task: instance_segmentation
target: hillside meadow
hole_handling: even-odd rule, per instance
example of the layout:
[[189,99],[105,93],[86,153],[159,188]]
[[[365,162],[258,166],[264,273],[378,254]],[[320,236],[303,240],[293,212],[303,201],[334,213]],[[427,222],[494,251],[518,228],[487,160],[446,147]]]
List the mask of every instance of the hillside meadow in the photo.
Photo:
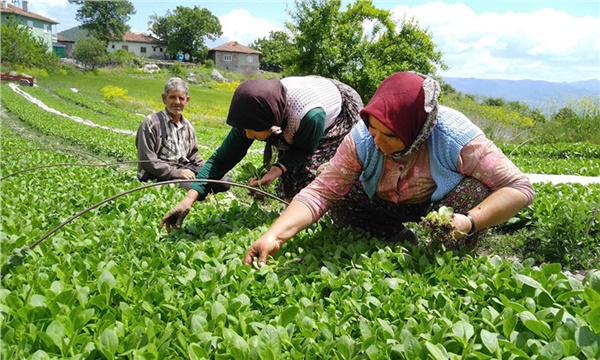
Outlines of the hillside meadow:
[[[335,227],[327,217],[286,243],[270,264],[260,269],[241,264],[247,247],[268,228],[285,206],[276,199],[255,200],[246,189],[237,187],[195,205],[181,230],[169,234],[156,228],[160,219],[185,193],[175,185],[144,186],[135,177],[134,131],[146,114],[162,109],[161,95],[167,76],[104,72],[51,75],[39,79],[37,88],[17,89],[72,118],[43,110],[5,84],[1,84],[1,202],[2,206],[0,315],[2,359],[115,359],[596,359],[600,357],[600,262],[599,185],[535,183],[536,201],[506,224],[489,230],[477,249],[448,250],[440,245],[426,245],[426,234],[415,224],[408,224],[421,238],[421,245],[389,243],[368,234]],[[589,142],[560,142],[542,144],[506,136],[497,142],[524,172],[600,176],[600,145]],[[184,114],[195,125],[203,157],[208,158],[229,130],[225,120],[234,85],[190,85],[191,102]],[[237,183],[246,184],[241,165],[261,163],[261,144],[255,144],[245,159],[229,174]],[[506,133],[523,133],[525,122],[505,127]],[[106,128],[88,126],[72,120],[76,116]],[[485,116],[470,116],[485,129]],[[535,125],[526,129],[535,134]]]

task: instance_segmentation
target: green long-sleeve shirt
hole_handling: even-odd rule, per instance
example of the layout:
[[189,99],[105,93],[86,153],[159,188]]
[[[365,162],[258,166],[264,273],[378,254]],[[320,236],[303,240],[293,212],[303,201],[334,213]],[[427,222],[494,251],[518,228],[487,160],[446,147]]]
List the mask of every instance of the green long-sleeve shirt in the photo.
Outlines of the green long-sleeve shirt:
[[[287,150],[280,154],[278,158],[278,162],[285,166],[288,171],[292,170],[303,162],[306,158],[314,153],[325,130],[326,112],[321,108],[314,108],[307,113],[302,120],[294,137],[294,141]],[[246,137],[245,133],[242,129],[232,128],[218,149],[212,155],[205,164],[197,175],[196,179],[220,179],[243,159],[254,140]],[[193,183],[191,188],[200,193],[198,200],[203,200],[206,196],[206,183]]]

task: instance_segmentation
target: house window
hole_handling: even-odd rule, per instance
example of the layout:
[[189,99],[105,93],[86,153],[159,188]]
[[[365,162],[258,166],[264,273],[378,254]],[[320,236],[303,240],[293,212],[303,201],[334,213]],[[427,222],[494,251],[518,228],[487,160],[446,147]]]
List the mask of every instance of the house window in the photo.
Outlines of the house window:
[[126,51],[128,51],[128,45],[122,45],[122,49]]
[[47,34],[49,33],[49,26],[48,24],[44,24],[44,33]]
[[248,63],[252,63],[253,61],[253,57],[252,55],[248,55],[247,57],[247,61]]
[[140,50],[141,53],[146,53],[147,51],[146,52],[146,47],[141,47]]
[[228,54],[226,54],[223,56],[223,60],[226,61],[232,61],[232,55]]
[[163,48],[159,48],[159,52],[163,53],[161,52],[163,52]]
[[33,30],[33,21],[29,20],[27,21],[27,25],[28,27],[30,32],[34,31]]
[[112,43],[111,48],[114,49],[115,47],[114,43],[113,45]]

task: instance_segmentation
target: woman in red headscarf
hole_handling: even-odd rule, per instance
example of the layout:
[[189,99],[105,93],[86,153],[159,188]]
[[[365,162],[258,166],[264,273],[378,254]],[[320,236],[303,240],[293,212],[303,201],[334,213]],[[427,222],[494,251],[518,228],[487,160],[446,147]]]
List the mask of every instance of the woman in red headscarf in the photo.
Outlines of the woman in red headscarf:
[[[263,164],[268,171],[259,179],[251,179],[248,185],[269,187],[278,177],[277,192],[288,201],[315,178],[317,169],[331,158],[343,139],[360,119],[359,112],[363,106],[361,98],[352,87],[335,80],[317,76],[300,76],[281,79],[260,79],[244,81],[235,91],[230,106],[227,122],[232,128],[220,147],[215,151],[197,175],[197,179],[220,179],[244,158],[248,150],[255,140],[266,142]],[[195,182],[191,186],[184,199],[164,216],[159,226],[166,225],[168,232],[172,227],[179,228],[194,202],[204,200],[211,188],[205,183]],[[276,148],[278,152],[277,163],[272,163],[272,148]]]
[[299,193],[272,227],[248,249],[244,263],[249,264],[258,259],[259,265],[265,264],[268,253],[274,255],[282,244],[329,212],[335,225],[365,230],[375,236],[397,241],[418,241],[414,233],[403,225],[404,222],[417,222],[428,213],[443,206],[453,207],[454,213],[450,218],[454,228],[452,236],[463,243],[474,243],[479,231],[505,222],[533,201],[534,193],[530,180],[471,121],[458,111],[438,105],[439,86],[433,78],[412,72],[399,72],[382,81],[370,102],[360,113],[362,120],[341,143],[334,156],[314,181]]

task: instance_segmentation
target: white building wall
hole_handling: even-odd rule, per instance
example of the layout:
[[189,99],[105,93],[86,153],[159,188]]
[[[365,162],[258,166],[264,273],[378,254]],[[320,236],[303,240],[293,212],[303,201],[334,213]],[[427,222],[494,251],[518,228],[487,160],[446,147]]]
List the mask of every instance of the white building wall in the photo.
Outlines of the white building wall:
[[[146,43],[126,42],[109,42],[107,51],[112,53],[122,49],[126,49],[127,51],[136,55],[137,56],[149,57],[158,58],[164,58],[165,51],[166,47],[153,44]],[[145,48],[146,52],[142,52],[142,48]]]

